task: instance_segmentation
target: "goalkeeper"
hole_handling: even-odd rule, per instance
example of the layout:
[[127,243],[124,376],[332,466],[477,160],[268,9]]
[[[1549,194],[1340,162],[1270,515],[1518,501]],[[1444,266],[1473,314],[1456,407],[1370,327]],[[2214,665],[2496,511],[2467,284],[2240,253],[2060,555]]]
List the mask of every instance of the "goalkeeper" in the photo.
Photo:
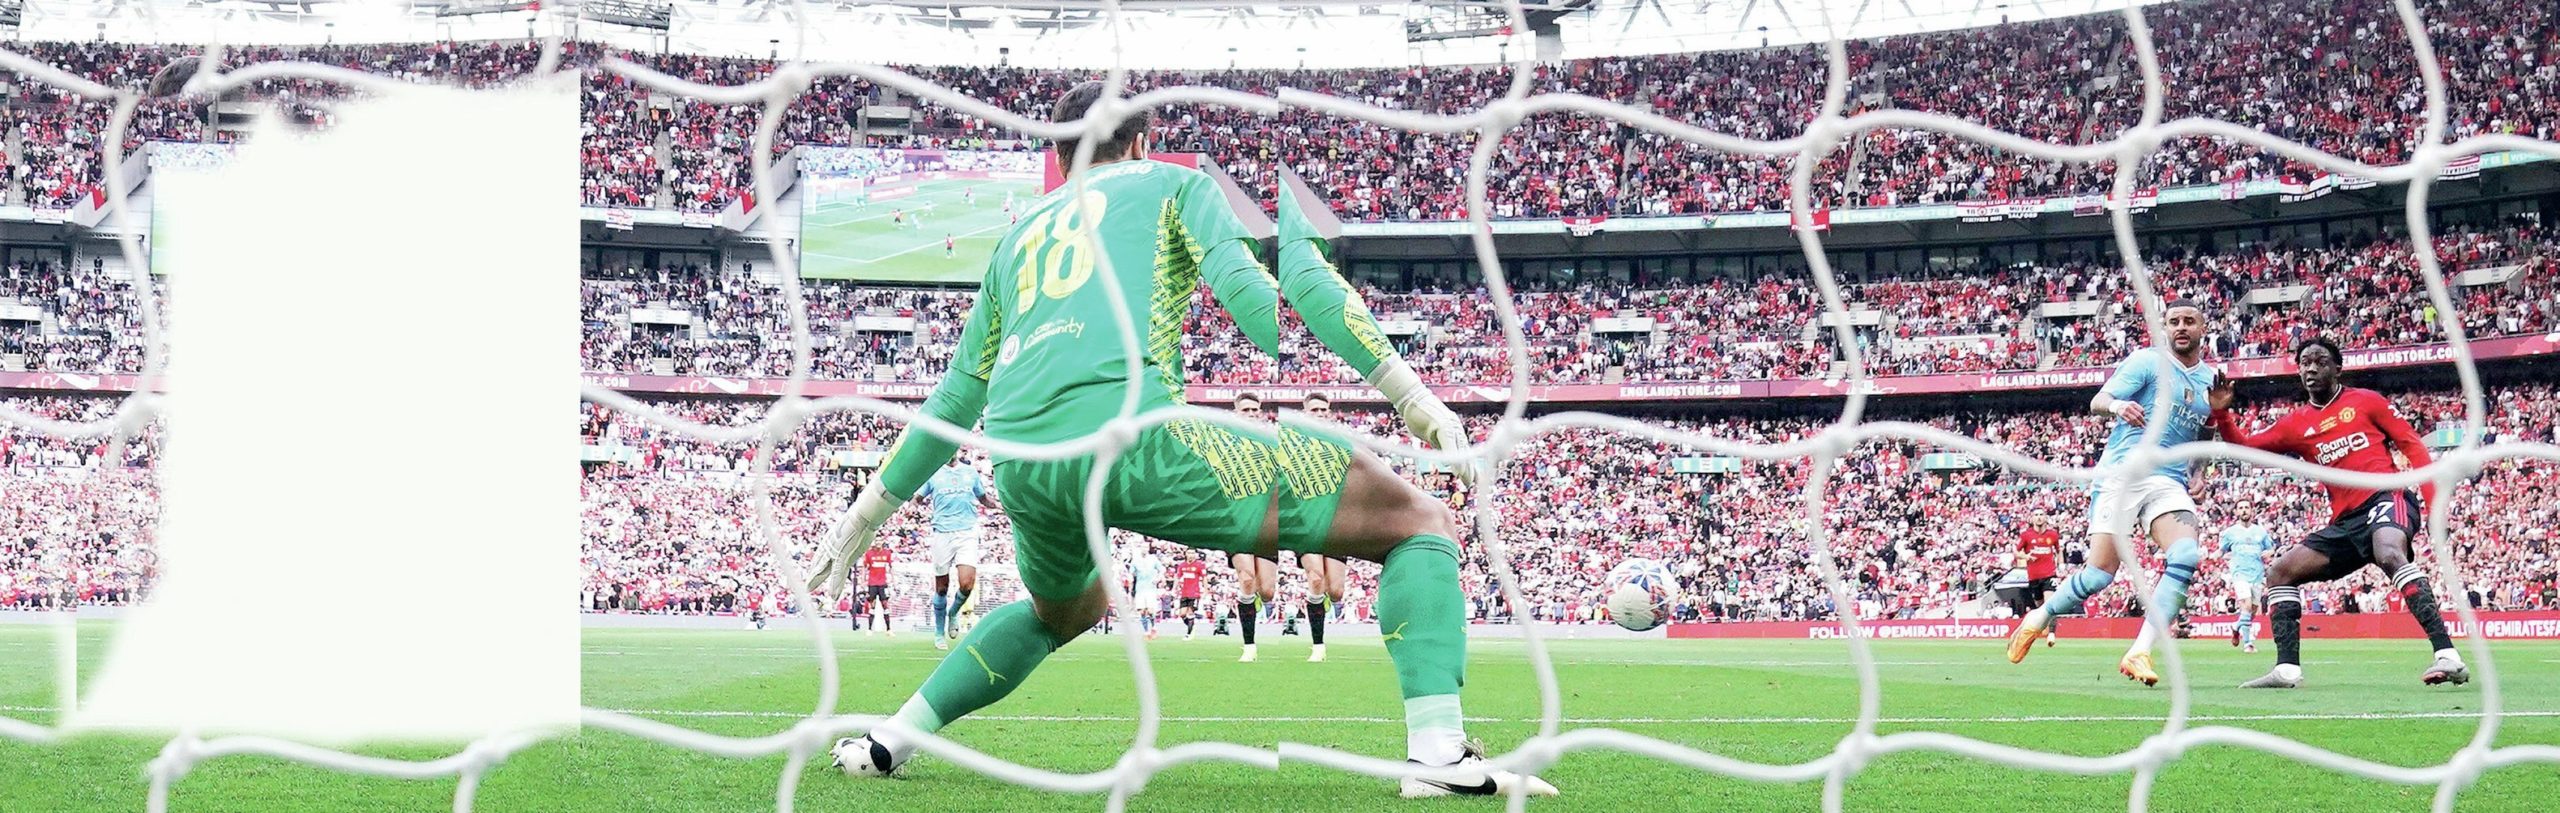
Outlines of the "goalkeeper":
[[[1390,355],[1361,347],[1344,320],[1366,323],[1366,312],[1337,278],[1327,284],[1274,281],[1213,181],[1196,171],[1146,159],[1147,113],[1123,118],[1076,177],[1029,207],[1025,221],[999,242],[949,371],[927,399],[924,413],[962,427],[983,420],[988,437],[1023,443],[1057,443],[1092,435],[1117,414],[1127,387],[1138,387],[1141,413],[1180,404],[1186,381],[1179,349],[1194,288],[1205,282],[1254,345],[1276,352],[1280,290],[1308,298],[1310,326],[1329,347],[1367,365],[1422,438],[1449,445],[1463,441],[1458,421]],[[1186,418],[1151,426],[1125,445],[1102,482],[1105,525],[1201,548],[1272,555],[1281,549],[1361,558],[1382,563],[1377,612],[1405,699],[1409,759],[1430,766],[1460,766],[1455,775],[1405,781],[1407,796],[1504,793],[1520,783],[1539,796],[1556,792],[1542,780],[1481,768],[1479,748],[1464,738],[1459,698],[1466,654],[1454,519],[1446,508],[1369,456],[1332,439],[1293,430],[1245,432]],[[1085,536],[1083,502],[1093,457],[1041,462],[998,457],[994,474],[1012,522],[1020,579],[1031,600],[998,608],[986,616],[890,720],[864,737],[841,739],[832,750],[837,765],[855,775],[888,775],[915,751],[918,732],[933,732],[1010,694],[1053,651],[1100,621],[1110,601]],[[832,592],[879,526],[956,447],[951,442],[910,430],[893,447],[880,474],[830,532],[811,586]],[[1105,254],[1140,338],[1138,378],[1133,381],[1106,285],[1091,284]],[[1068,91],[1053,108],[1054,121],[1079,120],[1102,96],[1098,82]],[[1069,139],[1054,145],[1062,163],[1071,163],[1078,145]]]

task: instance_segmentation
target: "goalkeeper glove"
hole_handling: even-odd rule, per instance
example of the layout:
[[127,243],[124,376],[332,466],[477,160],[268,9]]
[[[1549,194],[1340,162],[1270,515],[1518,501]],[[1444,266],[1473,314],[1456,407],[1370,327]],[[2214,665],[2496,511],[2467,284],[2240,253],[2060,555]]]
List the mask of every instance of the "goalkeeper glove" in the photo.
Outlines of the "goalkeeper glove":
[[[1386,396],[1414,435],[1433,448],[1445,451],[1464,450],[1469,443],[1462,420],[1422,383],[1413,369],[1398,357],[1383,361],[1375,372],[1373,384]],[[1459,477],[1470,488],[1477,481],[1474,460],[1458,464]]]
[[830,526],[820,544],[820,555],[808,577],[807,588],[812,595],[838,595],[844,588],[852,564],[866,552],[879,529],[900,505],[888,499],[876,480],[863,488],[850,510],[838,517]]

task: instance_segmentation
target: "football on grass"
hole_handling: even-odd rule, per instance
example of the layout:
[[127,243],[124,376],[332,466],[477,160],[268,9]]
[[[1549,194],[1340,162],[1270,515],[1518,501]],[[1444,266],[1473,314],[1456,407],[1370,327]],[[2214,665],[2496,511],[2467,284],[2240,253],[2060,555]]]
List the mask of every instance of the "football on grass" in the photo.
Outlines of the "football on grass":
[[1623,628],[1635,631],[1647,631],[1658,627],[1667,620],[1676,597],[1676,587],[1670,572],[1652,559],[1636,558],[1624,561],[1612,570],[1606,581],[1606,606],[1612,619]]

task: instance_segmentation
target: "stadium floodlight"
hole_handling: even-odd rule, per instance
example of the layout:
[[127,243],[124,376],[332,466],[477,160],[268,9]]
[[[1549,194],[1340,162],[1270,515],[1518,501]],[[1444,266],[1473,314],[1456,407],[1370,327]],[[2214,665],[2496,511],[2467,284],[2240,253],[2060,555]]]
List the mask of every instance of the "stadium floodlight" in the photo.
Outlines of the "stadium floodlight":
[[673,3],[668,0],[577,0],[573,7],[578,17],[585,20],[657,31],[668,31],[671,26]]
[[458,17],[521,11],[538,11],[542,4],[537,0],[514,0],[510,2],[462,3],[452,3],[439,8],[435,14],[439,17]]
[[0,27],[7,27],[14,28],[20,25],[23,15],[23,0],[0,0]]
[[[1407,42],[1412,43],[1512,35],[1512,20],[1505,4],[1483,0],[1468,0],[1464,2],[1446,5],[1426,4],[1406,18]],[[1522,4],[1522,17],[1530,31],[1552,31],[1556,21],[1567,15],[1588,10],[1594,6],[1594,0],[1552,0],[1552,2]]]

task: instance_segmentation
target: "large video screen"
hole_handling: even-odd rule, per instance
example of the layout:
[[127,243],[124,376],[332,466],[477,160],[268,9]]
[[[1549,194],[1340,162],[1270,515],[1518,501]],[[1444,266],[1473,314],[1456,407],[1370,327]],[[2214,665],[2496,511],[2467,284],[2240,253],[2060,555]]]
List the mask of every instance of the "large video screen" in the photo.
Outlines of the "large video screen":
[[1005,152],[813,147],[803,153],[799,166],[802,201],[800,268],[803,277],[906,283],[977,283],[983,279],[988,257],[1006,230],[1042,193],[1042,151]]

